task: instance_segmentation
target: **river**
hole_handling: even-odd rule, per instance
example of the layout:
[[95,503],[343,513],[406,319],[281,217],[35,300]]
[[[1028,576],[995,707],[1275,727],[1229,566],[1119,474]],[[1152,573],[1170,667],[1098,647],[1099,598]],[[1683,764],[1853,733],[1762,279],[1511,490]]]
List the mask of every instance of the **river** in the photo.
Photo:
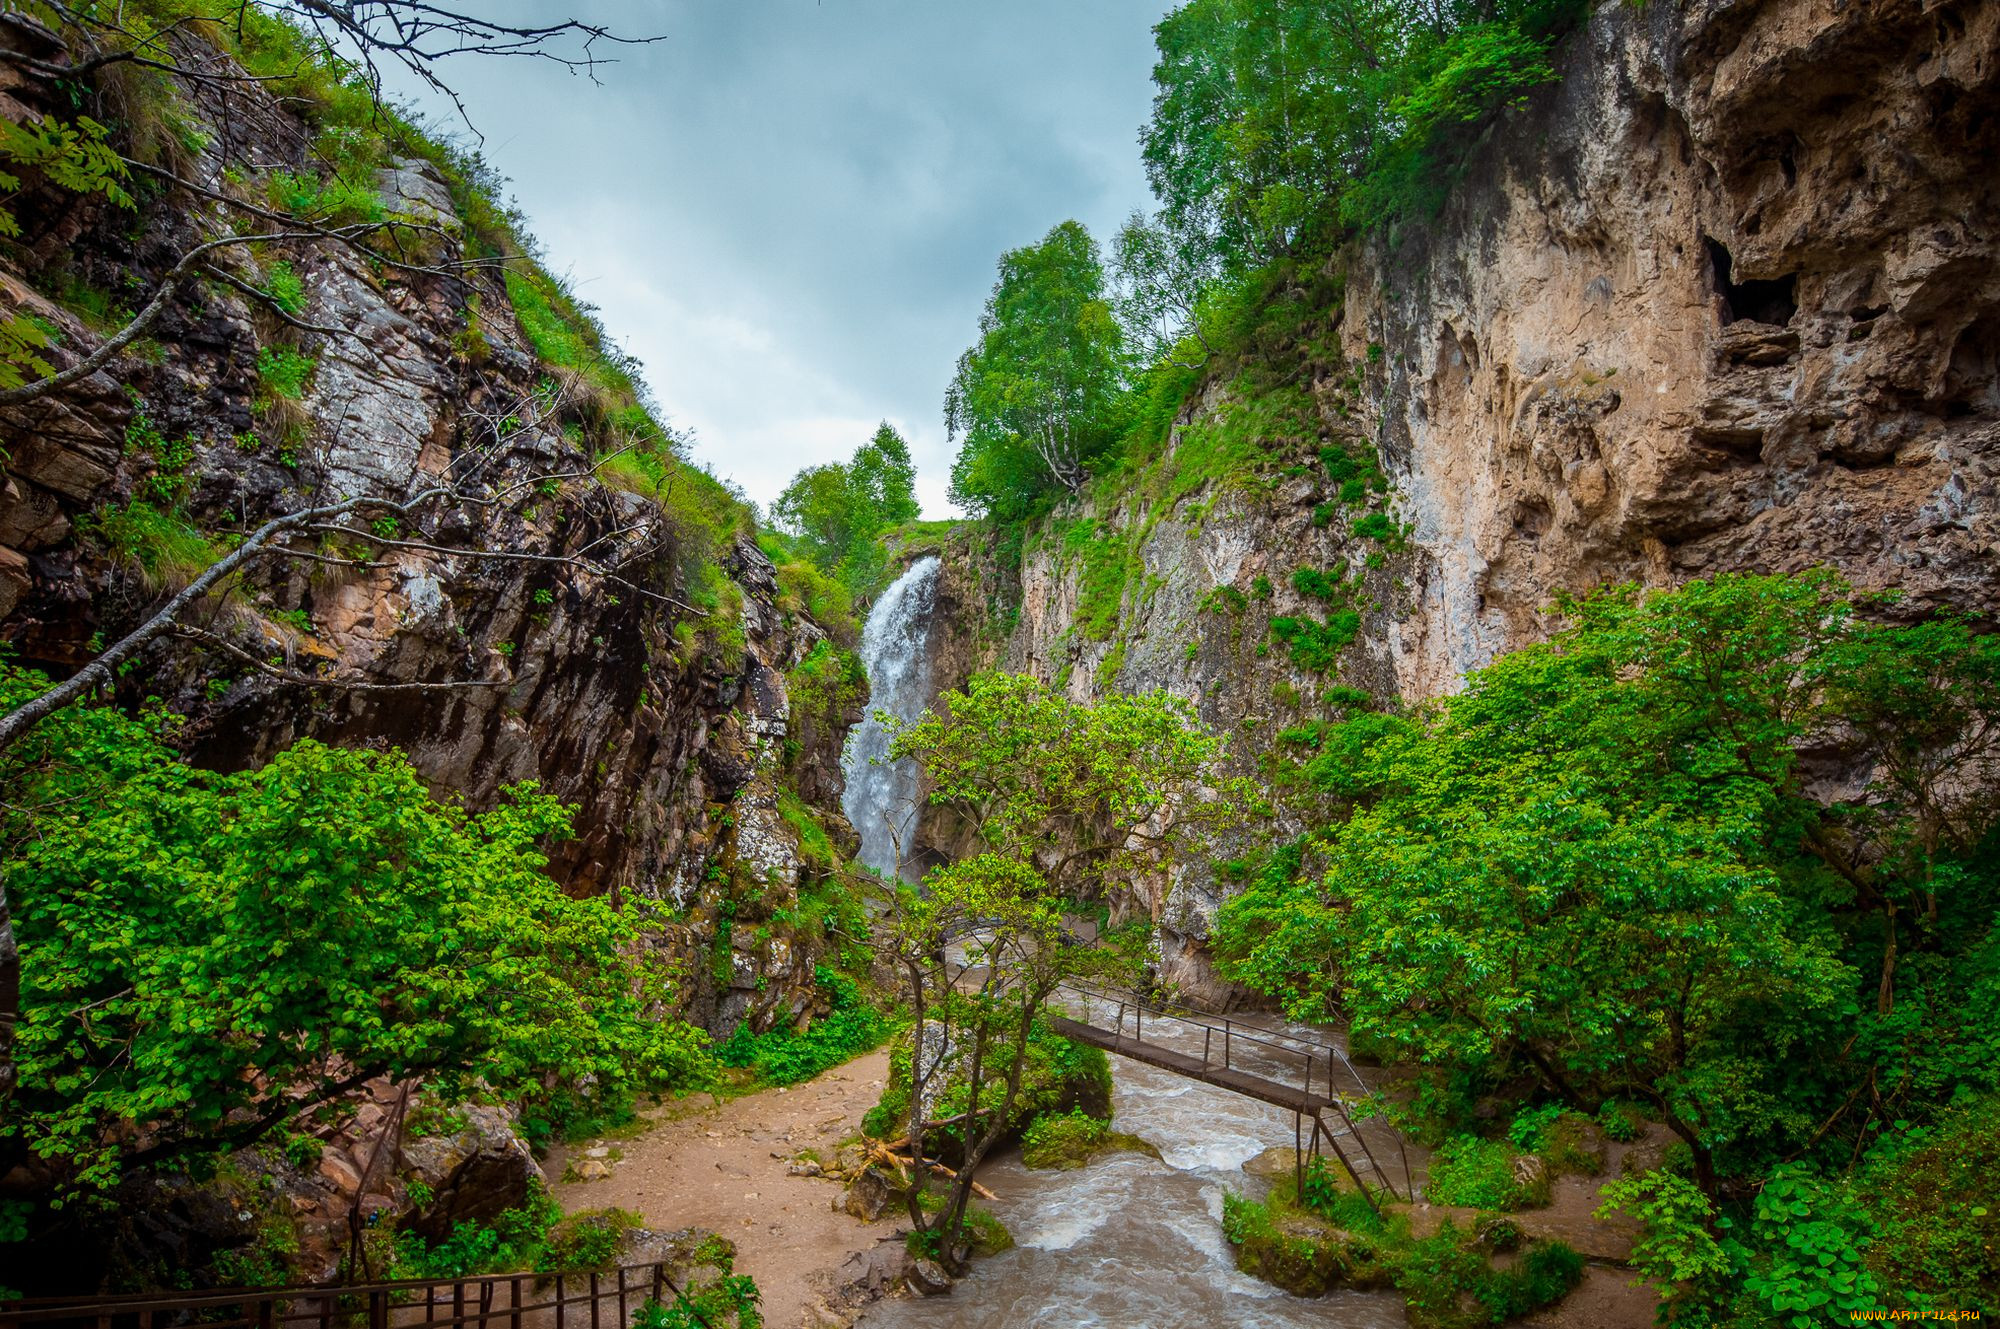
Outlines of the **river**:
[[[998,1196],[986,1206],[1006,1223],[1018,1245],[997,1256],[977,1261],[949,1297],[880,1302],[859,1321],[863,1329],[1011,1329],[1100,1326],[1110,1329],[1392,1329],[1407,1324],[1401,1296],[1393,1293],[1338,1292],[1317,1300],[1300,1299],[1237,1271],[1220,1223],[1225,1190],[1262,1196],[1268,1184],[1242,1168],[1268,1147],[1293,1143],[1293,1121],[1284,1110],[1139,1063],[1113,1057],[1115,1125],[1159,1147],[1163,1160],[1129,1152],[1102,1156],[1085,1168],[1068,1172],[1028,1170],[1013,1151],[982,1168],[978,1178]],[[1200,1052],[1200,1034],[1148,1025],[1145,1037]],[[1265,1018],[1251,1022],[1324,1039],[1328,1032]],[[1297,1071],[1273,1057],[1264,1063],[1274,1078],[1297,1079]],[[1237,1066],[1253,1070],[1260,1059],[1254,1049],[1237,1056]]]

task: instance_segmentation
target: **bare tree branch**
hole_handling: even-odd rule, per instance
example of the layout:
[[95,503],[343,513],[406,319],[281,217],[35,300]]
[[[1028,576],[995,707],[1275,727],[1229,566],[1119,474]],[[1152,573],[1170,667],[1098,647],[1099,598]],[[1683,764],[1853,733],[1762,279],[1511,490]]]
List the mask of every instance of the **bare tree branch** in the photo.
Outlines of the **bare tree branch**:
[[448,691],[513,686],[514,679],[451,680],[436,682],[407,682],[381,683],[329,675],[314,675],[276,666],[221,636],[204,629],[185,624],[173,624],[170,629],[173,635],[227,654],[268,677],[297,686],[353,692],[399,692]]

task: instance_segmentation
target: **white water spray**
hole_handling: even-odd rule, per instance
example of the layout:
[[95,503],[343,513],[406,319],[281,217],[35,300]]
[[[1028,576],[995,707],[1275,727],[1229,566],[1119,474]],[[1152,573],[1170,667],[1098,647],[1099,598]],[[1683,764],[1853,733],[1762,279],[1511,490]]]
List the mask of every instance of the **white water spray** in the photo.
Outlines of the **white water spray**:
[[851,729],[843,754],[843,809],[861,839],[858,862],[886,875],[896,872],[899,859],[908,859],[916,817],[920,775],[914,760],[887,761],[891,735],[875,717],[879,709],[907,722],[917,719],[931,699],[931,670],[926,645],[941,561],[934,555],[917,561],[875,601],[864,627],[859,651],[872,686],[867,715]]

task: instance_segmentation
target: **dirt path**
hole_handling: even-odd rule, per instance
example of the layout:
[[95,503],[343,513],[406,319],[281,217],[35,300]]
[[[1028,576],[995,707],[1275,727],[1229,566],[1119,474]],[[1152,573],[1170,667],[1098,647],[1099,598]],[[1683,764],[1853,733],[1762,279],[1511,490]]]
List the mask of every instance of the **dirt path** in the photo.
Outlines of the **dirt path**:
[[[555,1184],[554,1194],[566,1212],[611,1206],[635,1210],[656,1231],[693,1227],[715,1231],[737,1243],[736,1271],[754,1276],[762,1292],[764,1317],[772,1329],[795,1329],[815,1298],[814,1275],[831,1273],[850,1253],[873,1248],[883,1232],[831,1208],[842,1192],[829,1180],[786,1175],[789,1156],[811,1146],[830,1159],[838,1141],[858,1131],[862,1115],[878,1101],[888,1065],[884,1050],[859,1058],[804,1084],[747,1095],[717,1106],[693,1107],[686,1100],[658,1113],[659,1123],[639,1137],[596,1144],[617,1152],[609,1179]],[[551,1178],[561,1177],[570,1163],[586,1160],[590,1145],[552,1151],[545,1168]]]

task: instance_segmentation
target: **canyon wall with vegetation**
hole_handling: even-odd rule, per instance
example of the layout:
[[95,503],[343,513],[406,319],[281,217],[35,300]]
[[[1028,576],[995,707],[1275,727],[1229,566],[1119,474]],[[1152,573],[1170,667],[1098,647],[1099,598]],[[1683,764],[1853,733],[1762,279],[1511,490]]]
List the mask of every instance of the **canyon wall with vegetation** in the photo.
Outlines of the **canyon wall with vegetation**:
[[[1155,437],[1010,544],[976,528],[948,541],[936,639],[942,688],[985,666],[1032,670],[1080,699],[1161,687],[1191,700],[1230,740],[1239,768],[1274,775],[1301,755],[1314,721],[1441,696],[1471,670],[1552,630],[1554,596],[1623,581],[1661,587],[1716,573],[1834,567],[1861,588],[1898,591],[1891,616],[1952,608],[1986,619],[1995,611],[2000,529],[2000,269],[1995,266],[1995,13],[1979,5],[1604,5],[1560,51],[1558,78],[1483,129],[1440,212],[1378,231],[1277,292],[1239,346],[1210,360],[1194,397]],[[1158,921],[1164,977],[1214,1001],[1231,995],[1210,973],[1202,941],[1232,882],[1226,865],[1188,867],[1128,906]]]
[[[269,522],[364,499],[421,504],[330,512],[291,534],[289,554],[250,563],[142,648],[95,700],[165,717],[162,739],[194,768],[252,772],[308,739],[345,749],[401,750],[433,795],[479,814],[528,781],[572,809],[568,834],[547,841],[548,875],[570,897],[603,899],[639,923],[632,962],[667,1000],[651,1017],[730,1031],[786,1029],[828,1004],[815,970],[832,946],[826,918],[852,906],[836,875],[852,836],[839,810],[841,743],[866,687],[830,674],[852,622],[822,626],[807,606],[817,574],[767,557],[742,496],[688,462],[585,307],[542,269],[482,163],[413,128],[283,28],[254,14],[232,48],[197,25],[167,33],[180,84],[115,65],[90,89],[36,74],[66,57],[53,31],[19,12],[0,19],[0,114],[13,126],[56,125],[84,96],[134,168],[93,193],[33,170],[4,203],[19,229],[0,257],[0,284],[50,373],[80,362],[171,287],[144,333],[67,388],[0,407],[0,636],[9,670],[70,677]],[[35,1223],[39,1286],[140,1285],[166,1268],[262,1282],[335,1274],[351,1210],[401,1210],[402,1228],[434,1243],[539,1199],[541,1178],[522,1135],[545,1144],[558,1113],[530,1128],[506,1102],[402,1104],[404,1087],[383,1078],[273,1149],[242,1150],[216,1186],[135,1172],[103,1214],[86,1205]],[[22,1151],[0,1194],[39,1197],[61,1172]],[[401,1140],[401,1166],[383,1175],[376,1156]],[[552,1092],[592,1098],[589,1076]]]

